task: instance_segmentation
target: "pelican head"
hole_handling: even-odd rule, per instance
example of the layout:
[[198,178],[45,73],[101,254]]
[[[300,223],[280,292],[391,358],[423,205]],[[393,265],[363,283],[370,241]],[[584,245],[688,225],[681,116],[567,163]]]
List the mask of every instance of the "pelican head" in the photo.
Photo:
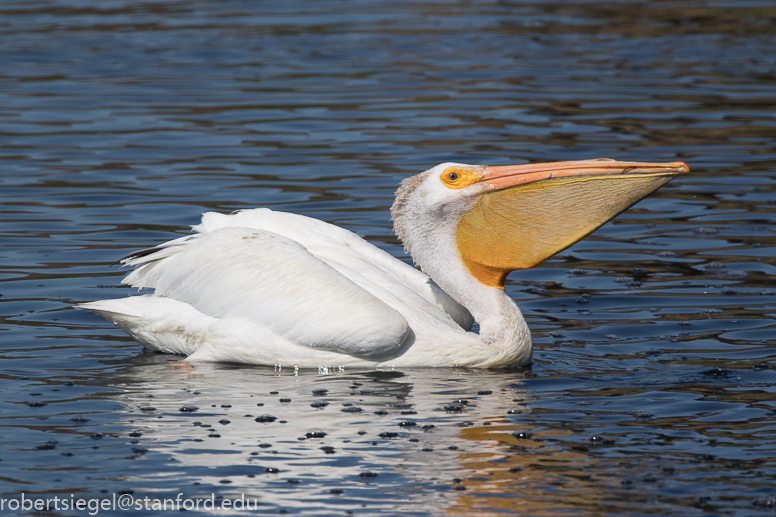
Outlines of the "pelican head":
[[444,163],[402,182],[391,210],[395,231],[419,266],[455,297],[456,290],[448,278],[465,272],[486,287],[502,289],[508,272],[531,267],[573,244],[676,176],[690,170],[684,162],[660,163],[621,162],[609,159],[502,166],[476,166],[453,163]]

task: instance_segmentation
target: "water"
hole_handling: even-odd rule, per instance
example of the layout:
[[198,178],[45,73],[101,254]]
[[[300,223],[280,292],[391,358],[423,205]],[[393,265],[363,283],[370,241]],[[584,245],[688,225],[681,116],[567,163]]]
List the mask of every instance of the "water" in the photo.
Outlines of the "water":
[[[0,211],[0,358],[0,499],[3,515],[26,515],[20,497],[106,504],[100,515],[149,515],[143,507],[113,508],[113,497],[188,499],[190,505],[258,498],[258,514],[325,515],[768,515],[776,511],[776,350],[776,232],[776,9],[768,2],[371,2],[367,1],[275,2],[41,0],[0,5]],[[315,371],[182,363],[174,356],[150,354],[99,317],[72,309],[70,303],[128,295],[115,261],[130,252],[187,232],[202,211],[266,206],[316,217],[352,230],[398,257],[405,255],[390,228],[388,208],[400,179],[443,161],[497,164],[596,158],[688,162],[693,169],[586,239],[536,268],[511,274],[507,290],[521,305],[535,336],[535,362],[529,370],[485,371],[442,369]],[[93,511],[50,508],[49,515],[85,515]]]

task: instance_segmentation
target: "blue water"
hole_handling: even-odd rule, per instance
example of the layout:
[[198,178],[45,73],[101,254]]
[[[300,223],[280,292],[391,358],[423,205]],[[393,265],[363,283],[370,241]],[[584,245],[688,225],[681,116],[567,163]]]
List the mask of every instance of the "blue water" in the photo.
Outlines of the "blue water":
[[[776,510],[776,105],[776,7],[765,1],[542,2],[196,1],[4,1],[0,6],[0,490],[1,514],[29,516],[20,499],[70,498],[113,504],[115,495],[197,501],[258,500],[261,515],[769,515]],[[348,228],[400,258],[407,258],[391,229],[388,210],[400,180],[443,161],[496,164],[599,158],[647,161],[687,161],[692,169],[573,247],[533,269],[511,274],[506,290],[520,305],[535,335],[535,363],[528,370],[484,371],[441,369],[314,371],[184,363],[174,356],[150,354],[102,318],[72,309],[71,303],[129,295],[116,261],[128,253],[187,233],[202,213],[262,206],[309,215]],[[150,515],[152,510],[109,507],[101,515]],[[47,515],[88,515],[60,507]]]

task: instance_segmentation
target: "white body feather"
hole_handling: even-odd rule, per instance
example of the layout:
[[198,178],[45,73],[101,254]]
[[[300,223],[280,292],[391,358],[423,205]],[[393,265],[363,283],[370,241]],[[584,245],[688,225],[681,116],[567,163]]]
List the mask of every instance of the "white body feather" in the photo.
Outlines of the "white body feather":
[[[403,182],[392,210],[396,230],[426,274],[393,257],[349,231],[308,217],[263,209],[246,210],[230,215],[207,212],[193,234],[132,255],[122,262],[137,268],[122,281],[135,287],[155,289],[153,294],[77,305],[109,319],[151,350],[187,355],[189,360],[309,367],[330,366],[456,366],[489,367],[529,364],[532,351],[531,335],[519,309],[502,289],[484,286],[467,271],[457,254],[454,237],[456,224],[480,190],[452,192],[441,184],[437,176],[449,166],[468,166],[457,164],[442,164]],[[475,318],[481,327],[480,335],[469,332]]]
[[122,281],[135,287],[154,288],[154,294],[87,303],[78,305],[110,320],[151,350],[188,355],[190,360],[200,360],[308,367],[327,366],[491,366],[495,351],[469,331],[473,316],[422,273],[348,231],[305,216],[256,208],[229,215],[206,213],[195,234],[165,243],[154,253],[125,261],[137,268]]

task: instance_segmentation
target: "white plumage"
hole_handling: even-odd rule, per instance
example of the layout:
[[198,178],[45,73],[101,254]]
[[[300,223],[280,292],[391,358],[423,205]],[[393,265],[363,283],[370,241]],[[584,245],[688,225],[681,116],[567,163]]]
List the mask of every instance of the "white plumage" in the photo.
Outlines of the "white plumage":
[[[396,229],[417,262],[435,279],[395,258],[351,232],[308,217],[263,209],[244,210],[230,215],[208,212],[194,229],[196,233],[129,256],[122,262],[136,268],[122,282],[138,288],[154,288],[153,294],[79,304],[113,322],[149,349],[184,355],[193,360],[308,367],[331,366],[461,366],[488,367],[527,364],[531,359],[531,335],[519,310],[500,286],[485,285],[476,275],[477,269],[461,259],[458,224],[485,193],[505,188],[488,181],[502,181],[506,174],[488,168],[446,163],[403,182],[392,211]],[[461,176],[471,176],[471,184],[449,186]],[[474,315],[481,327],[479,335],[470,332]],[[524,177],[523,170],[509,174]]]
[[422,273],[348,231],[305,216],[256,208],[229,215],[206,212],[196,234],[165,244],[158,252],[125,261],[136,268],[122,283],[156,289],[154,294],[84,304],[80,306],[108,318],[150,349],[188,355],[192,359],[249,363],[309,366],[341,366],[386,364],[405,365],[450,365],[456,350],[417,346],[419,331],[428,343],[465,342],[473,345],[477,337],[466,332],[471,326],[473,317]]

